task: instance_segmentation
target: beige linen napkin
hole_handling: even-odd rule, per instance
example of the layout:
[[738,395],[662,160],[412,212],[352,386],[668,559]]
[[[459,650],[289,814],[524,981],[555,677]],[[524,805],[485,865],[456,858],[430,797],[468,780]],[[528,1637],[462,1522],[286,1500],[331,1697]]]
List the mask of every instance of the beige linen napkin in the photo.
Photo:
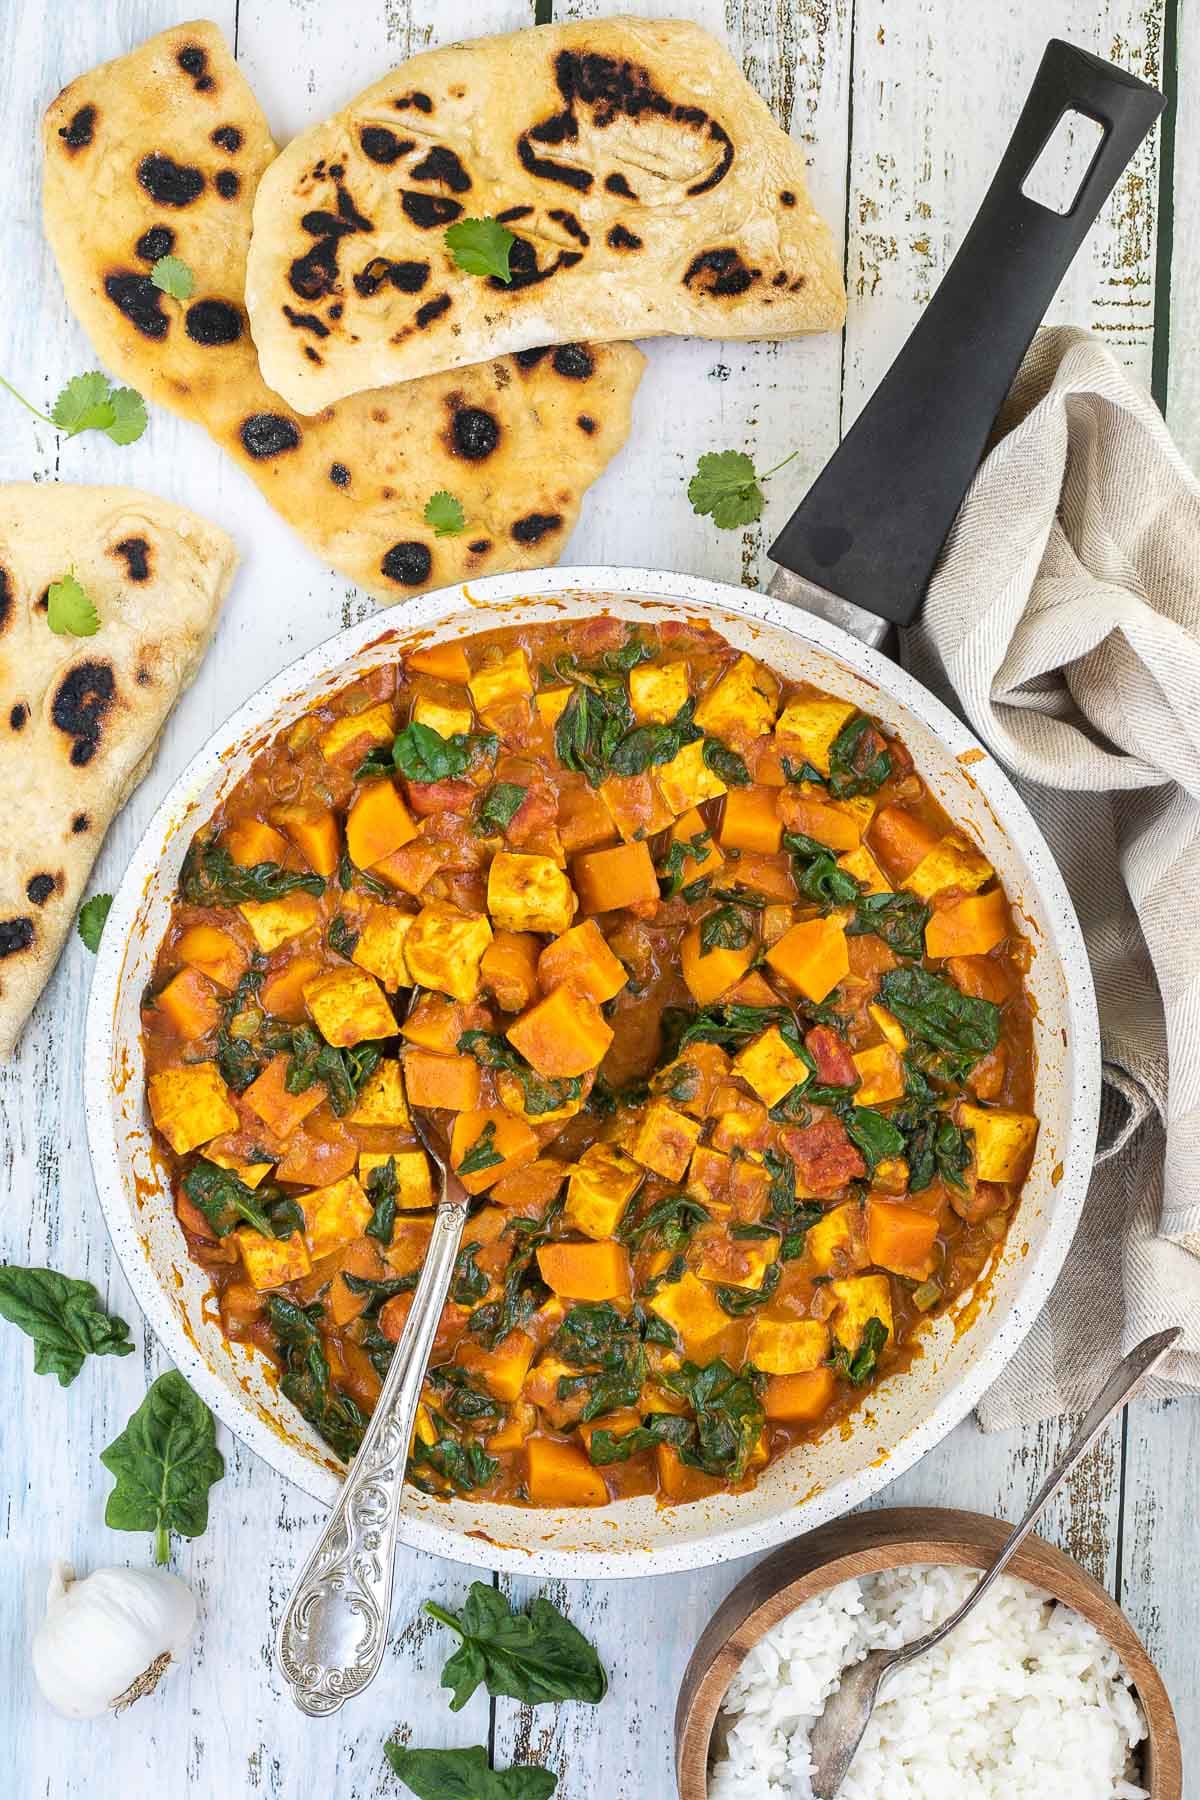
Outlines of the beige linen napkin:
[[1094,338],[1075,328],[1043,330],[1031,347],[932,580],[922,621],[904,635],[904,663],[964,717],[1016,782],[1064,872],[1086,935],[1099,1001],[1106,1078],[1097,1161],[1083,1219],[1062,1274],[1037,1324],[979,1410],[984,1429],[998,1429],[1079,1408],[1093,1398],[1099,1373],[1148,1333],[1179,1323],[1187,1333],[1157,1394],[1200,1393],[1200,487],[1177,451],[1151,398]]

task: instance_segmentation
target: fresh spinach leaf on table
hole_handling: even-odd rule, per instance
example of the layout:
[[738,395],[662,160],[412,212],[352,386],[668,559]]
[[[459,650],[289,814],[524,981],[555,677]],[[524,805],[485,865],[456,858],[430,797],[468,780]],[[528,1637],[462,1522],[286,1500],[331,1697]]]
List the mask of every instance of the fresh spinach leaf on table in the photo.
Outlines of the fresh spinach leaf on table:
[[72,1383],[88,1355],[129,1355],[134,1349],[125,1320],[105,1312],[94,1285],[84,1280],[70,1278],[50,1268],[0,1264],[0,1316],[14,1324],[34,1341],[34,1373],[56,1375],[63,1388]]
[[482,1682],[491,1697],[508,1697],[533,1705],[575,1700],[597,1705],[608,1691],[606,1674],[595,1649],[547,1598],[536,1597],[527,1613],[515,1613],[504,1595],[490,1585],[474,1582],[458,1615],[429,1600],[424,1607],[428,1614],[457,1633],[463,1641],[442,1669],[441,1685],[452,1690],[451,1711],[460,1711]]
[[558,1783],[553,1772],[535,1765],[520,1765],[498,1772],[489,1767],[487,1752],[481,1746],[459,1749],[409,1748],[389,1741],[384,1749],[393,1770],[419,1800],[550,1800]]
[[176,1370],[169,1370],[156,1380],[122,1432],[100,1455],[100,1461],[117,1480],[106,1504],[105,1523],[112,1529],[154,1533],[156,1563],[167,1562],[171,1532],[194,1539],[207,1529],[209,1488],[224,1475],[224,1459],[216,1447],[213,1415]]

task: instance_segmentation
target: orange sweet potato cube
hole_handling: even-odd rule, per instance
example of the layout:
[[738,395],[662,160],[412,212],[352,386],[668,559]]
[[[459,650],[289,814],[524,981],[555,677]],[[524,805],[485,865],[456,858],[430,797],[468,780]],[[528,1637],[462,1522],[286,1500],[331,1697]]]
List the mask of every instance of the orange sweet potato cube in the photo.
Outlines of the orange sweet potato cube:
[[767,786],[747,786],[731,789],[726,795],[718,839],[723,848],[767,854],[779,852],[783,827],[777,804],[777,790]]
[[833,1368],[823,1367],[806,1372],[771,1376],[768,1380],[764,1400],[764,1408],[767,1419],[783,1422],[811,1422],[821,1417],[828,1407],[834,1395],[835,1380]]
[[462,1055],[447,1055],[412,1047],[404,1052],[403,1059],[405,1086],[410,1106],[420,1108],[439,1108],[465,1114],[478,1106],[481,1088],[480,1067],[473,1057]]
[[579,1446],[536,1435],[529,1439],[526,1446],[527,1482],[530,1501],[536,1506],[561,1507],[602,1505],[608,1502],[608,1493],[601,1475]]
[[491,992],[502,1011],[513,1013],[521,1011],[532,1002],[538,991],[537,974],[540,945],[538,937],[534,933],[499,930],[481,957],[480,972],[484,984]]
[[558,987],[529,1009],[506,1032],[508,1039],[539,1074],[551,1077],[579,1076],[597,1067],[613,1041],[613,1031],[593,1001],[567,987]]
[[395,721],[391,704],[383,702],[356,713],[341,715],[322,731],[319,742],[325,761],[353,768],[372,747],[385,744],[390,747],[395,735]]
[[316,873],[327,879],[335,873],[340,855],[340,835],[336,817],[328,807],[300,803],[274,809],[272,820],[279,826]]
[[470,678],[470,670],[465,651],[461,643],[432,644],[408,653],[405,658],[405,670],[461,685],[466,685]]
[[568,854],[590,850],[598,846],[612,843],[617,834],[611,816],[598,791],[592,788],[583,776],[572,775],[564,778],[560,784],[557,824],[563,848]]
[[672,1446],[664,1444],[656,1445],[655,1456],[662,1502],[669,1505],[687,1503],[723,1492],[726,1485],[721,1478],[708,1475],[682,1462]]
[[[512,1171],[537,1157],[538,1143],[533,1131],[525,1121],[497,1108],[461,1112],[455,1120],[451,1140],[451,1164],[469,1195],[483,1192]],[[463,1170],[464,1160],[470,1165],[484,1164]]]
[[687,848],[679,874],[677,887],[685,887],[703,875],[714,876],[725,860],[701,814],[695,806],[685,812],[676,820],[671,832],[671,842],[684,844]]
[[643,840],[588,852],[575,856],[572,867],[572,877],[583,914],[595,914],[629,907],[649,917],[657,910],[659,902],[658,878],[647,843]]
[[438,994],[422,993],[400,1029],[406,1041],[425,1049],[433,1050],[445,1055],[455,1054],[465,1025],[464,1004]]
[[867,1246],[872,1264],[914,1280],[923,1281],[932,1273],[935,1261],[934,1250],[939,1227],[938,1216],[901,1203],[872,1196],[867,1203]]
[[849,959],[844,924],[834,914],[798,922],[766,952],[766,961],[772,969],[814,1002],[821,1002],[849,972]]
[[538,964],[538,979],[543,993],[547,993],[566,984],[598,1005],[615,997],[625,985],[627,978],[625,967],[610,949],[593,917],[588,919],[559,936],[542,951]]
[[251,867],[263,862],[281,862],[287,854],[287,842],[281,834],[265,822],[248,816],[237,821],[222,833],[221,844],[240,867]]
[[349,809],[346,824],[346,840],[351,861],[359,868],[369,869],[417,836],[417,826],[390,778],[369,781],[360,789]]
[[753,938],[743,949],[730,949],[717,946],[702,952],[700,926],[694,925],[684,934],[680,949],[681,972],[689,991],[699,1006],[705,1007],[717,1000],[739,981],[751,966],[758,952],[758,945]]
[[167,1018],[178,1036],[186,1040],[199,1039],[216,1029],[220,1022],[221,1012],[213,983],[192,967],[184,967],[155,996],[156,1011]]
[[933,958],[986,954],[1003,940],[1011,929],[1004,892],[998,887],[983,894],[966,896],[949,906],[935,910],[925,930],[926,954]]
[[805,835],[839,853],[850,853],[860,848],[859,822],[849,813],[790,789],[780,800],[780,813],[788,830]]
[[445,847],[419,837],[390,854],[376,864],[372,873],[386,880],[391,887],[415,897],[419,896],[441,868],[446,854]]
[[472,1339],[465,1338],[456,1352],[455,1361],[461,1366],[478,1375],[493,1397],[506,1403],[513,1403],[519,1398],[522,1386],[536,1350],[534,1340],[524,1331],[518,1329],[510,1332],[490,1351]]
[[542,1278],[555,1294],[578,1301],[598,1301],[631,1297],[631,1276],[628,1255],[624,1247],[613,1240],[552,1243],[538,1249],[537,1258]]
[[182,962],[228,991],[235,989],[248,964],[247,954],[228,932],[209,924],[196,924],[181,932],[177,947]]
[[307,1116],[321,1104],[326,1096],[325,1086],[319,1082],[299,1094],[288,1094],[285,1084],[289,1065],[288,1056],[281,1054],[273,1058],[259,1076],[245,1091],[243,1099],[250,1108],[277,1137],[284,1140],[290,1137]]
[[895,806],[884,806],[875,814],[868,831],[871,847],[888,875],[894,880],[904,880],[940,841],[937,827],[903,808]]
[[264,980],[259,995],[263,1009],[269,1014],[289,1022],[300,1022],[306,1015],[303,996],[303,988],[321,972],[325,965],[318,956],[301,953],[294,956]]

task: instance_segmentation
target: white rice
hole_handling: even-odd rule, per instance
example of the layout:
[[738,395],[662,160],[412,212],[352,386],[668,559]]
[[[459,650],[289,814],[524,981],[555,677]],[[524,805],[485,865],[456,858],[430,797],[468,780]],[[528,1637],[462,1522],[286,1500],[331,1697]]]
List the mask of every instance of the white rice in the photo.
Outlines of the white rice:
[[[1084,1618],[1022,1581],[1005,1577],[945,1642],[890,1679],[839,1795],[842,1800],[1145,1800],[1146,1790],[1132,1779],[1132,1749],[1147,1736],[1143,1716],[1117,1653]],[[808,1731],[845,1667],[876,1647],[892,1648],[920,1636],[952,1611],[977,1579],[969,1570],[931,1567],[902,1569],[844,1583],[790,1613],[747,1657],[729,1687],[718,1723],[708,1800],[812,1800]]]

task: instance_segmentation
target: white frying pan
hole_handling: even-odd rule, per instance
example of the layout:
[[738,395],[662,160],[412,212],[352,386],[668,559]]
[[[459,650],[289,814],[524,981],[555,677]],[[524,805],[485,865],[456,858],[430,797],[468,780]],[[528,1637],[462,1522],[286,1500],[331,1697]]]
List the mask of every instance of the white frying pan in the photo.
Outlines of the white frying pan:
[[[966,1306],[936,1322],[914,1367],[873,1391],[850,1436],[834,1432],[772,1464],[753,1491],[659,1511],[648,1497],[592,1510],[535,1510],[405,1494],[399,1532],[405,1543],[464,1561],[544,1576],[623,1576],[684,1569],[763,1549],[859,1504],[935,1444],[980,1400],[1036,1317],[1066,1256],[1089,1180],[1099,1097],[1099,1040],[1088,961],[1068,896],[1040,833],[1001,772],[952,714],[876,649],[890,624],[910,619],[1020,359],[1076,248],[1163,103],[1155,90],[1057,40],[1049,46],[1007,154],[970,234],[909,343],[830,465],[771,550],[781,567],[767,595],[659,571],[588,568],[503,576],[417,598],[386,623],[376,617],[335,637],[276,677],[215,734],[175,786],[134,852],[101,943],[88,1014],[85,1078],[89,1138],[102,1205],[123,1268],[167,1353],[226,1425],[305,1492],[332,1504],[341,1468],[278,1393],[270,1366],[222,1337],[204,1272],[188,1260],[146,1118],[139,1010],[187,844],[275,731],[412,640],[448,641],[513,620],[700,617],[782,674],[844,694],[903,737],[938,801],[979,841],[1021,915],[1031,944],[1040,1141],[1018,1214],[997,1267]],[[1059,216],[1022,197],[1019,186],[1066,109],[1094,116],[1106,133],[1070,214]]]

